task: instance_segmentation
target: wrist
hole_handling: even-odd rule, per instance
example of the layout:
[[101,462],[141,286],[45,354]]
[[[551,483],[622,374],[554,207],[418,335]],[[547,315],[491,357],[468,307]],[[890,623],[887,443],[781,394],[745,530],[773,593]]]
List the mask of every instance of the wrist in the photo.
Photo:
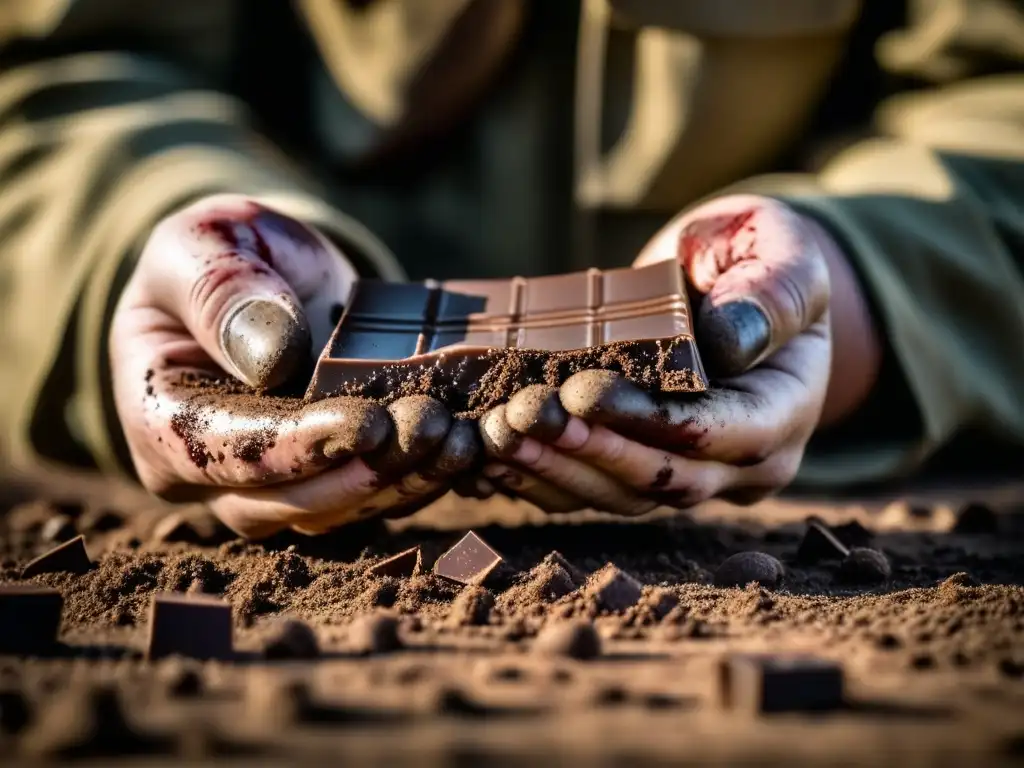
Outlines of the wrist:
[[829,308],[832,351],[829,382],[825,401],[818,427],[834,426],[855,413],[867,400],[877,383],[882,363],[884,343],[874,319],[864,289],[854,269],[839,243],[816,219],[801,213],[799,215],[813,242],[819,249],[828,267],[831,288]]

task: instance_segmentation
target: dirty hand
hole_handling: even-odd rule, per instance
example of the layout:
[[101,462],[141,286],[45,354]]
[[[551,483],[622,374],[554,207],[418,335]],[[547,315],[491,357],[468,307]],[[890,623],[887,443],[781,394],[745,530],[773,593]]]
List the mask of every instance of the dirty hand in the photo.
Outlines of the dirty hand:
[[[242,196],[222,195],[205,198],[169,216],[154,228],[117,306],[110,331],[110,362],[116,408],[138,476],[147,489],[174,500],[205,500],[227,525],[245,536],[264,537],[287,527],[313,534],[377,513],[409,512],[447,491],[447,478],[466,469],[478,454],[476,426],[454,421],[442,404],[425,397],[402,398],[387,408],[359,398],[332,398],[310,404],[295,398],[260,398],[250,391],[278,387],[294,373],[308,372],[312,351],[326,343],[356,273],[328,239],[306,225]],[[224,371],[248,386],[225,384]]]
[[714,383],[710,392],[695,398],[649,393],[610,370],[587,370],[572,376],[559,390],[532,386],[483,418],[482,430],[489,454],[500,460],[483,470],[497,487],[530,500],[551,512],[587,507],[628,515],[642,514],[661,504],[685,508],[715,496],[748,504],[786,486],[795,476],[806,444],[819,421],[829,383],[831,348],[829,320],[829,269],[826,257],[838,248],[820,226],[777,201],[753,196],[730,196],[711,201],[684,214],[658,233],[637,260],[637,265],[677,258],[702,299],[695,308],[698,347]]

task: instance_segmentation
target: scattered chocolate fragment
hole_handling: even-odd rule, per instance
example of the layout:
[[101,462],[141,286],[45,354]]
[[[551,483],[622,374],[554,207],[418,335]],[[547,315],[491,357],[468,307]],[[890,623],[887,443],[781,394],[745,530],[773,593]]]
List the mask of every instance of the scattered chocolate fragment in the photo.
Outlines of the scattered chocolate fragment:
[[42,527],[39,534],[41,540],[50,543],[67,541],[76,536],[77,530],[74,521],[68,516],[57,514],[47,520]]
[[470,531],[452,547],[438,558],[432,571],[438,576],[462,584],[474,584],[488,587],[500,588],[510,581],[514,571],[506,562],[501,555],[474,532]]
[[56,643],[60,628],[64,601],[60,592],[56,589],[28,586],[0,586],[0,653],[20,655],[38,654],[50,651]]
[[841,560],[848,555],[849,550],[825,525],[811,521],[808,525],[796,555],[796,561],[801,564],[810,565],[832,560]]
[[556,565],[565,570],[576,587],[581,586],[587,582],[587,574],[581,569],[575,566],[557,550],[553,550],[541,562],[541,566],[552,565]]
[[43,573],[66,572],[77,574],[83,574],[91,569],[92,564],[85,547],[85,541],[83,536],[78,536],[30,561],[22,570],[22,578],[30,578]]
[[449,624],[456,626],[482,626],[488,623],[495,604],[494,596],[489,590],[477,585],[467,585],[459,594],[452,605],[448,617]]
[[360,615],[355,618],[349,628],[349,641],[353,651],[357,653],[368,654],[374,654],[387,653],[401,649],[403,645],[398,633],[399,622],[395,616],[381,612]]
[[719,668],[719,701],[723,708],[755,714],[790,712],[825,711],[841,708],[844,703],[844,679],[842,667],[834,662],[805,656],[777,656],[765,654],[739,654],[722,659]]
[[363,279],[355,282],[342,317],[318,362],[307,396],[316,399],[336,394],[385,398],[412,386],[458,412],[490,409],[532,383],[555,387],[580,370],[615,365],[647,388],[676,392],[703,392],[708,382],[695,345],[685,279],[681,267],[671,260],[643,267],[587,271],[553,276],[494,280],[400,283]]
[[958,511],[956,521],[952,529],[952,533],[968,535],[993,535],[999,532],[999,518],[995,511],[987,505],[979,503],[970,503],[965,505]]
[[569,620],[546,624],[538,635],[532,647],[534,652],[541,655],[562,656],[582,660],[593,659],[601,654],[601,640],[592,622],[584,620]]
[[154,595],[151,605],[149,634],[148,657],[152,660],[174,655],[203,660],[218,659],[223,660],[232,658],[233,652],[232,625],[232,609],[231,604],[219,599],[203,595],[172,593],[159,593]]
[[306,623],[295,619],[285,619],[276,625],[264,641],[262,650],[264,658],[273,660],[294,659],[312,659],[317,657],[320,651],[317,636],[313,629]]
[[839,525],[830,526],[832,532],[847,548],[862,547],[870,546],[874,538],[874,534],[856,519],[852,519],[847,522]]
[[770,555],[759,552],[740,552],[724,560],[715,572],[714,581],[715,586],[724,587],[742,587],[753,582],[769,589],[777,589],[784,579],[784,568],[778,560]]
[[855,585],[881,584],[887,582],[892,577],[892,571],[890,563],[884,554],[877,550],[855,546],[841,563],[836,575],[837,582]]
[[641,599],[643,586],[639,581],[613,564],[609,563],[590,577],[585,587],[585,594],[595,602],[598,608],[611,612],[621,612],[635,605]]
[[385,559],[370,567],[367,571],[368,575],[380,577],[385,576],[397,578],[408,578],[422,571],[422,554],[419,546],[415,546]]

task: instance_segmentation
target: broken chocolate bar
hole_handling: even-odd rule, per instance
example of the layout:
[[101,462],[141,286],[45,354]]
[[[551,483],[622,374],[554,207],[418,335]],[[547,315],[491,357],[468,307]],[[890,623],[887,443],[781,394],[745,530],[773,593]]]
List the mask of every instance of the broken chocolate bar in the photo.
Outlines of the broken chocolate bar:
[[232,629],[232,609],[230,603],[215,598],[175,593],[155,594],[151,606],[148,655],[152,660],[174,655],[203,660],[231,658],[233,650]]
[[24,655],[45,653],[55,646],[61,624],[63,604],[62,594],[57,589],[27,586],[0,586],[0,654]]
[[362,280],[355,284],[345,312],[321,356],[306,396],[315,399],[336,395],[355,395],[386,399],[401,394],[428,393],[460,412],[491,408],[524,387],[538,382],[556,386],[574,373],[589,368],[616,370],[653,391],[692,393],[705,391],[708,381],[696,350],[683,272],[675,261],[667,261],[645,267],[587,271],[546,277],[493,280],[402,283]]
[[500,554],[475,533],[470,531],[452,547],[438,558],[434,566],[434,573],[443,578],[465,585],[473,584],[487,586],[490,581],[497,580],[506,575],[511,570]]
[[41,555],[24,566],[21,576],[24,580],[43,573],[66,572],[80,575],[89,571],[93,565],[86,550],[84,537],[80,535]]
[[751,714],[834,710],[842,707],[844,700],[844,677],[842,667],[833,661],[806,656],[778,656],[767,654],[738,654],[722,660],[720,667],[719,700],[724,708],[747,712]]
[[367,570],[368,574],[377,577],[383,576],[396,578],[405,577],[411,577],[420,570],[422,558],[420,547],[416,546],[405,550],[373,565]]

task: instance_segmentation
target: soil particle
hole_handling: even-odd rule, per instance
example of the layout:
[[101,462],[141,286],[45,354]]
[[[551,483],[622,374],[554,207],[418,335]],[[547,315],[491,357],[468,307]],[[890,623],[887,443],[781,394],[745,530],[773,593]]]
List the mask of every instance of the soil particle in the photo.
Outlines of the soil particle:
[[316,633],[310,626],[301,621],[293,619],[285,619],[273,627],[263,642],[262,653],[264,658],[277,660],[288,659],[313,659],[319,655],[319,645]]
[[892,575],[892,568],[886,556],[878,550],[860,547],[854,547],[842,562],[836,574],[836,578],[839,583],[868,585],[873,584],[881,584],[889,581]]
[[452,605],[448,618],[448,624],[455,626],[480,626],[485,625],[489,622],[495,603],[494,595],[488,590],[480,586],[474,585],[468,585],[462,590]]
[[349,627],[349,642],[352,649],[355,653],[372,654],[389,653],[400,649],[403,645],[398,633],[399,623],[395,615],[379,612],[358,616]]
[[770,555],[760,552],[742,552],[731,556],[724,561],[715,572],[714,581],[715,585],[721,587],[741,587],[751,583],[756,583],[770,589],[776,589],[781,585],[784,575],[784,568],[778,560]]
[[580,619],[559,621],[546,625],[535,640],[532,648],[535,653],[542,655],[561,656],[583,660],[595,658],[601,654],[601,640],[592,622]]
[[49,543],[58,543],[66,541],[73,538],[77,535],[77,530],[74,521],[68,516],[57,514],[50,518],[42,527],[39,534],[40,540]]
[[193,663],[176,659],[167,664],[161,675],[162,681],[169,697],[187,699],[199,697],[203,692],[205,687],[200,669]]

